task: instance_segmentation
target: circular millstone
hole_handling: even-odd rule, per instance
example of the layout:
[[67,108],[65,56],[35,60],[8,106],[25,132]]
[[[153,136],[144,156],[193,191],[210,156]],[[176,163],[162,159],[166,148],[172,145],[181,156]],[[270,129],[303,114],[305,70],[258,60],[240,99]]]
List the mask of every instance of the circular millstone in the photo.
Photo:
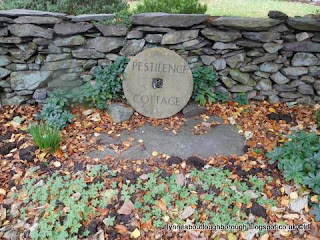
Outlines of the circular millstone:
[[125,96],[129,103],[136,111],[145,116],[155,118],[166,118],[172,116],[182,110],[189,100],[192,94],[193,88],[193,82],[192,73],[186,61],[180,56],[173,51],[163,48],[156,47],[145,50],[137,55],[131,60],[126,68],[123,86]]

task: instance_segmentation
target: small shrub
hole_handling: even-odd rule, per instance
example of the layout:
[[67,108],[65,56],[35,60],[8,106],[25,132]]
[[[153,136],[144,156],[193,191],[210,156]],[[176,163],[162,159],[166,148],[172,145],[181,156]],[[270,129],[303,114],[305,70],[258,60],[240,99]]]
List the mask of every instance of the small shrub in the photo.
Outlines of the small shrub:
[[64,95],[62,91],[56,90],[49,94],[49,97],[46,104],[43,106],[40,112],[35,118],[39,120],[43,120],[47,123],[46,124],[56,129],[60,129],[65,128],[68,123],[72,123],[72,121],[74,117],[71,113],[67,108],[69,101],[65,94]]
[[95,84],[88,83],[75,90],[73,96],[73,101],[75,102],[92,104],[101,109],[105,109],[107,106],[108,100],[116,100],[123,99],[124,95],[122,86],[122,82],[124,71],[129,61],[129,58],[123,56],[118,58],[114,63],[108,65],[103,68],[100,66],[98,67],[97,72],[95,76]]
[[236,102],[241,106],[249,104],[248,95],[245,93],[241,93],[237,95],[234,99],[235,103]]
[[47,125],[41,124],[39,125],[32,125],[29,127],[29,131],[32,136],[35,143],[40,149],[47,150],[52,153],[59,149],[60,136],[60,132],[56,129],[50,127]]
[[318,129],[320,129],[320,110],[319,108],[316,112],[316,120]]
[[128,3],[124,0],[98,0],[94,1],[90,0],[46,0],[48,1],[40,0],[4,0],[2,4],[2,9],[14,9],[12,8],[28,9],[44,11],[62,12],[71,15],[75,15],[93,13],[91,14],[97,13],[95,14],[102,13],[113,13],[118,12],[124,9],[128,9]]
[[153,12],[163,12],[167,13],[186,14],[201,14],[205,13],[207,9],[207,5],[199,3],[199,1],[197,0],[143,0],[142,3],[139,3],[135,11],[136,13]]
[[216,73],[213,69],[209,67],[204,67],[198,66],[193,69],[192,73],[194,82],[194,88],[192,98],[196,101],[200,103],[201,105],[205,105],[208,100],[211,104],[213,102],[217,102],[217,98],[216,94],[212,92],[212,90],[216,83],[217,78],[217,74]]
[[303,184],[309,186],[315,193],[320,194],[320,139],[318,135],[314,133],[307,133],[303,131],[299,131],[301,132],[296,132],[292,135],[288,136],[290,140],[281,147],[275,147],[273,151],[266,154],[267,157],[270,158],[270,163],[278,162],[278,168],[284,171],[284,176],[287,181],[293,180],[297,184]]
[[131,19],[132,13],[127,10],[128,9],[126,9],[119,11],[114,14],[114,18],[105,20],[103,21],[98,22],[105,25],[114,24],[122,24],[128,27],[129,29],[131,26]]

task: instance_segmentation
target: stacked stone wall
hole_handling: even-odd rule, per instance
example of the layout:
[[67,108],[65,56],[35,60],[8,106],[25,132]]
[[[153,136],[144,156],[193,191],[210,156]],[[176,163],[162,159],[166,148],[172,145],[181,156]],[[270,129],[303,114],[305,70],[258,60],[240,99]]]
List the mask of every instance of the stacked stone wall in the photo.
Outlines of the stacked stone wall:
[[194,15],[153,13],[134,15],[132,19],[132,25],[129,29],[122,24],[101,24],[104,20],[112,18],[114,15],[106,14],[72,16],[56,13],[22,10],[11,10],[9,11],[0,11],[0,96],[3,105],[44,102],[49,91],[61,87],[77,87],[89,81],[94,81],[94,74],[98,65],[105,65],[115,61],[120,55],[133,56],[147,48],[158,46],[174,50],[186,60],[191,68],[197,65],[209,66],[216,70],[219,76],[218,83],[213,91],[227,93],[231,98],[244,91],[250,99],[267,100],[272,103],[279,101],[293,101],[311,104],[320,100],[320,19],[310,18],[288,18],[283,14],[275,12],[268,18],[213,17],[206,15]]

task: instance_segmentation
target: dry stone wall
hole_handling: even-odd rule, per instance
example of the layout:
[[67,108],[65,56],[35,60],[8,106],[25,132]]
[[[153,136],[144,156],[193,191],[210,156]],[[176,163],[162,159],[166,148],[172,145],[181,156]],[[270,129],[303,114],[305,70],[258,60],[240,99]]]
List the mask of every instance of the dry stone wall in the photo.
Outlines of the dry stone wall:
[[267,100],[273,103],[279,101],[293,101],[311,104],[320,100],[320,19],[312,18],[289,18],[280,12],[271,12],[268,18],[263,19],[232,17],[211,17],[207,15],[195,15],[151,13],[132,16],[132,25],[130,29],[120,24],[104,25],[100,21],[112,18],[114,15],[107,14],[72,16],[56,13],[25,10],[0,11],[0,94],[3,105],[44,102],[48,92],[59,87],[77,87],[89,81],[94,81],[94,74],[98,64],[105,65],[115,61],[120,55],[133,56],[147,48],[158,46],[173,50],[184,58],[192,68],[198,65],[210,66],[216,70],[219,76],[218,84],[213,91],[229,94],[230,98],[245,91],[250,99]]

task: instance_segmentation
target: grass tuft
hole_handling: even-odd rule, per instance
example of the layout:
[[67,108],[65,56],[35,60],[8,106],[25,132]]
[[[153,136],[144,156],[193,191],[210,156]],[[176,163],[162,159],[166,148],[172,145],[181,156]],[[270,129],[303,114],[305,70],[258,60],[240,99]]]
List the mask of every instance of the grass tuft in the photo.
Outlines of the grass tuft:
[[43,124],[34,124],[29,127],[29,131],[32,136],[35,143],[40,149],[47,150],[52,153],[59,149],[60,138],[60,134],[59,130],[50,127],[50,126]]

